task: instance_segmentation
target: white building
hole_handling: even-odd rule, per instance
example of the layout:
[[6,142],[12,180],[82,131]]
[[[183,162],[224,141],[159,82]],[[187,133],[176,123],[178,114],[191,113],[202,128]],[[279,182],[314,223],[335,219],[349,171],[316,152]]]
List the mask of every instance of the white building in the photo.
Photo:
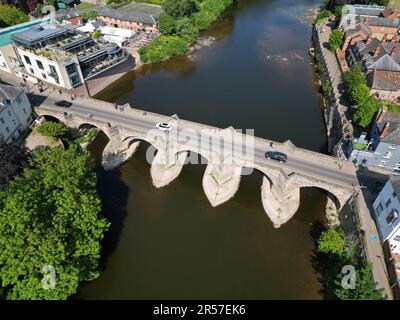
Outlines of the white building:
[[399,200],[400,196],[400,176],[391,176],[374,202],[373,205],[377,226],[381,237],[382,242],[388,241],[391,251],[396,254],[400,254],[400,204]]
[[19,138],[22,133],[29,125],[32,119],[31,115],[32,111],[29,100],[23,88],[9,85],[0,84],[0,141],[7,143],[12,142]]
[[108,42],[114,43],[122,47],[124,45],[137,34],[132,30],[120,28],[105,26],[100,29],[101,32],[103,36],[103,39]]

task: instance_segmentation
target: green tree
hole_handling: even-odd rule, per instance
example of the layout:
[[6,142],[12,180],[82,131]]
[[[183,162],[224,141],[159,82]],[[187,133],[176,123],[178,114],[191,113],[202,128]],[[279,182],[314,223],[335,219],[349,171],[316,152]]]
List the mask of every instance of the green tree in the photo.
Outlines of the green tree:
[[356,124],[362,128],[364,128],[368,126],[371,122],[375,114],[379,109],[381,105],[375,98],[371,96],[364,103],[357,106],[353,112],[353,120]]
[[360,105],[365,103],[370,97],[370,91],[369,87],[366,84],[362,83],[349,90],[349,96],[350,102],[354,105]]
[[340,256],[343,254],[344,248],[344,238],[342,233],[332,229],[328,229],[330,230],[323,231],[320,236],[318,240],[318,251],[324,253],[331,253]]
[[361,84],[367,84],[366,79],[364,75],[358,66],[359,65],[355,65],[352,70],[346,72],[344,76],[345,80],[346,86],[349,92],[353,90],[353,89]]
[[5,5],[0,5],[0,26],[1,26],[5,27],[19,24],[25,22],[29,21],[29,17],[25,13],[14,6],[13,5],[3,4]]
[[20,174],[27,163],[29,151],[24,145],[14,144],[8,144],[2,143],[0,146],[0,189],[5,190],[9,182],[12,178],[18,174]]
[[162,7],[167,15],[169,15],[174,18],[176,18],[187,17],[196,12],[197,12],[197,8],[196,3],[194,0],[163,0],[162,3]]
[[179,19],[176,23],[176,34],[189,42],[193,42],[197,37],[199,30],[195,25],[193,21],[187,17],[186,17]]
[[160,34],[169,35],[175,33],[175,19],[167,14],[165,13],[161,13],[158,18],[158,23],[159,31],[162,33]]
[[64,137],[68,132],[68,128],[64,125],[60,123],[48,121],[46,121],[38,126],[36,129],[37,132],[45,136],[55,139],[62,137]]
[[325,20],[333,15],[334,14],[330,11],[325,9],[320,9],[317,14],[315,19],[315,23],[318,24],[319,24]]
[[[101,209],[99,197],[96,190],[96,176],[92,168],[89,153],[79,151],[77,146],[73,145],[67,150],[60,148],[36,150],[31,158],[29,167],[24,170],[23,176],[14,179],[5,192],[0,192],[0,281],[5,290],[6,299],[64,299],[76,292],[79,282],[90,280],[98,276],[97,270],[101,247],[100,242],[109,224],[100,214]],[[50,275],[43,274],[45,265],[55,270],[55,282],[50,282],[50,288],[43,285],[43,281]]]
[[369,264],[356,271],[355,284],[355,289],[347,289],[343,288],[341,283],[343,278],[344,274],[340,273],[338,276],[338,280],[335,281],[336,287],[334,291],[337,297],[342,300],[383,300],[383,289],[376,289],[377,284],[374,279],[372,273],[372,266]]
[[336,52],[336,50],[340,48],[344,34],[345,33],[337,29],[336,29],[332,31],[329,38],[329,43],[330,49],[332,52]]

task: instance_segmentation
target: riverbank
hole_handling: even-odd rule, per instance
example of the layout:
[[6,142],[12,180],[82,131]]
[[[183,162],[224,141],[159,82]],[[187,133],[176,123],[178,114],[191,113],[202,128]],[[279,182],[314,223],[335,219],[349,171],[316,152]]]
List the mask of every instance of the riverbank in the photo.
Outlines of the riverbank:
[[165,13],[160,15],[158,23],[161,36],[155,39],[143,48],[139,49],[140,58],[143,63],[158,63],[177,55],[185,54],[190,50],[190,46],[198,39],[200,31],[207,29],[213,22],[217,21],[223,12],[234,3],[234,0],[206,0],[195,6],[177,13],[175,8],[169,8],[167,3],[164,4]]

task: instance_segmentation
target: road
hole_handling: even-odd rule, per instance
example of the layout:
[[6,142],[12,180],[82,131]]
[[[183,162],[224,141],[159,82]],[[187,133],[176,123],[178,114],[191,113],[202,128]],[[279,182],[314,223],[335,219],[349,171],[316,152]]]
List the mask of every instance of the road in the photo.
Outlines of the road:
[[[254,148],[254,162],[258,166],[280,167],[292,172],[297,172],[344,187],[351,188],[358,185],[358,181],[353,166],[346,163],[342,163],[343,168],[338,165],[337,160],[326,155],[321,162],[321,154],[297,148],[290,150],[278,142],[274,142],[274,148],[271,149],[270,144],[271,140],[255,139]],[[105,123],[109,122],[113,126],[118,125],[127,128],[133,128],[137,131],[141,132],[145,135],[149,130],[154,129],[157,123],[163,121],[167,122],[171,121],[171,117],[147,113],[144,116],[144,111],[140,112],[119,111],[111,104],[100,101],[95,103],[88,103],[87,99],[76,98],[70,108],[64,109],[54,106],[55,102],[61,99],[70,100],[64,97],[52,92],[38,108],[62,111],[72,114],[80,115],[82,117],[88,117],[89,113],[93,115],[93,120],[99,120]],[[177,133],[189,138],[189,144],[199,146],[199,130],[203,128],[213,128],[208,126],[203,126],[199,124],[187,121],[178,120]],[[266,159],[264,154],[268,150],[274,150],[284,152],[288,154],[288,161],[285,163],[281,163],[274,160]],[[243,144],[235,144],[232,148],[239,150],[244,149]],[[211,141],[211,136],[205,138]],[[202,138],[205,136],[202,131]]]

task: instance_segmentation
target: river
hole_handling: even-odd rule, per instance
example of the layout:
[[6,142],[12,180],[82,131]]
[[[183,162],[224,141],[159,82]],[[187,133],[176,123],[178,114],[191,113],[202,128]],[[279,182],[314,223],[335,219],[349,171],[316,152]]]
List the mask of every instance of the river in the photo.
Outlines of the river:
[[[257,173],[242,178],[240,188],[234,198],[217,208],[211,207],[202,189],[202,177],[205,165],[186,165],[176,180],[163,189],[156,189],[151,184],[150,167],[145,158],[145,143],[133,157],[117,170],[108,172],[98,169],[99,189],[105,215],[112,223],[110,231],[106,234],[99,278],[80,287],[77,297],[83,299],[321,299],[319,277],[311,263],[313,243],[310,233],[313,222],[322,219],[326,198],[319,190],[307,189],[301,191],[301,206],[293,219],[279,229],[274,229],[263,209],[260,196],[261,175]],[[326,153],[326,136],[321,108],[321,99],[316,88],[313,67],[308,52],[311,34],[311,25],[306,17],[320,2],[315,0],[240,0],[226,12],[222,19],[201,36],[215,38],[215,43],[196,51],[191,57],[176,57],[160,64],[144,67],[128,74],[101,93],[97,98],[129,104],[143,109],[164,114],[177,114],[182,118],[220,127],[252,128],[257,136],[283,141],[290,139],[298,146]],[[94,155],[99,154],[105,140],[99,137],[90,148]]]

